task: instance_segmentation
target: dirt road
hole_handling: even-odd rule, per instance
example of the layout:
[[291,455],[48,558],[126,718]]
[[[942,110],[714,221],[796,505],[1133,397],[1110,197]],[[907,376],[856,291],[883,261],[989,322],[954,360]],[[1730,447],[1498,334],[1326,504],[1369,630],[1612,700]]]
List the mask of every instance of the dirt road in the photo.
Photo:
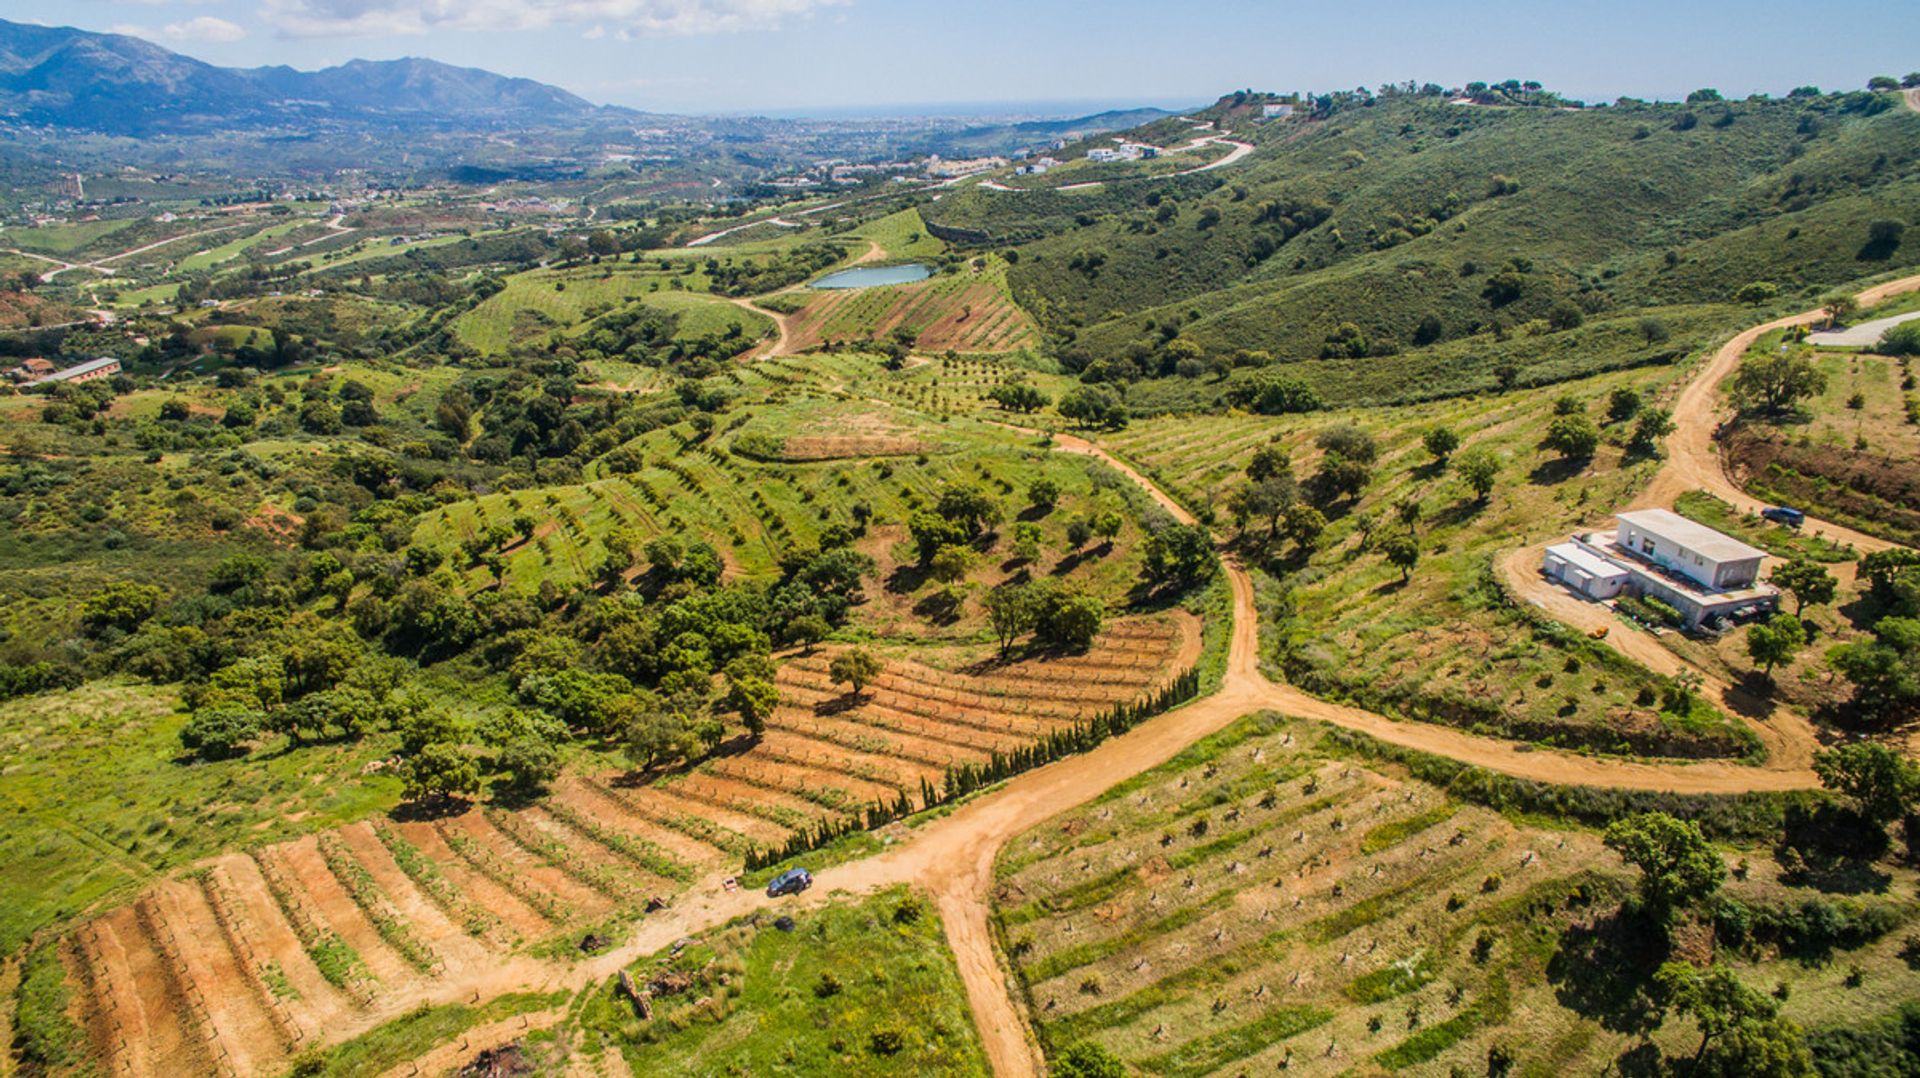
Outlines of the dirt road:
[[[1271,683],[1259,671],[1256,604],[1249,576],[1229,558],[1223,566],[1232,594],[1232,630],[1225,674],[1218,692],[1148,720],[1087,752],[1024,773],[938,819],[894,832],[892,845],[878,855],[816,871],[818,887],[800,898],[770,901],[755,891],[723,889],[719,875],[700,882],[674,908],[646,917],[626,945],[586,963],[507,966],[480,978],[424,986],[408,1003],[465,1000],[519,990],[579,989],[613,975],[616,969],[681,939],[760,910],[814,908],[838,896],[867,894],[895,883],[911,883],[931,893],[943,920],[989,1060],[996,1075],[1029,1078],[1044,1068],[1026,1017],[993,945],[988,916],[995,858],[1006,841],[1061,812],[1092,800],[1116,783],[1166,761],[1199,739],[1252,712],[1269,710],[1355,729],[1394,744],[1543,782],[1686,793],[1730,793],[1800,789],[1815,783],[1805,763],[1810,747],[1786,719],[1758,723],[1776,754],[1764,768],[1727,763],[1610,759],[1532,748],[1431,724],[1409,723],[1314,698],[1293,687]],[[1759,330],[1748,332],[1721,349],[1683,394],[1670,464],[1655,481],[1656,490],[1730,489],[1712,460],[1713,388]],[[1085,439],[1062,435],[1052,441],[1058,450],[1100,458],[1144,489],[1178,520],[1192,520],[1180,505],[1136,470]],[[1920,284],[1917,276],[1872,291],[1862,302]],[[1678,659],[1635,650],[1636,659],[1668,665]],[[351,1036],[377,1017],[370,1015],[332,1035]]]
[[[1814,310],[1778,319],[1739,333],[1718,349],[1677,398],[1672,416],[1676,431],[1668,438],[1666,463],[1628,508],[1670,507],[1679,495],[1691,490],[1704,490],[1724,500],[1743,512],[1757,512],[1766,505],[1741,491],[1726,474],[1713,436],[1722,416],[1719,401],[1720,386],[1752,344],[1767,332],[1794,325],[1809,324],[1826,319],[1823,312]],[[1804,528],[1865,551],[1887,549],[1895,544],[1828,522],[1809,519]],[[1861,291],[1858,300],[1864,309],[1895,295],[1920,288],[1920,274],[1895,280]]]

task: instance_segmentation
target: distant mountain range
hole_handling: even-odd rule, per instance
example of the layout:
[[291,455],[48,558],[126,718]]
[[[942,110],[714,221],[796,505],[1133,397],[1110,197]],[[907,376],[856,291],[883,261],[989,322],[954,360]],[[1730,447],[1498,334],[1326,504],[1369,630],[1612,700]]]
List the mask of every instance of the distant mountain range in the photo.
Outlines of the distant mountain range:
[[128,135],[258,129],[324,123],[412,127],[556,126],[600,119],[632,119],[642,114],[596,105],[549,84],[426,60],[356,61],[309,73],[282,66],[247,69],[217,67],[130,36],[0,21],[0,120]]

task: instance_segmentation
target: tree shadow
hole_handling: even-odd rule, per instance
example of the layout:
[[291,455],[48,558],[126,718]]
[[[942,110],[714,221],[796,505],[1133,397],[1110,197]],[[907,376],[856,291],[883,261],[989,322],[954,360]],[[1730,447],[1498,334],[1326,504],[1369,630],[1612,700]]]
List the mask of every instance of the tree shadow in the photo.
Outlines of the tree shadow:
[[396,822],[427,822],[453,818],[464,814],[474,807],[474,803],[461,798],[442,796],[413,801],[403,802],[390,810],[389,817]]
[[1044,519],[1049,516],[1055,507],[1051,505],[1042,506],[1030,504],[1015,515],[1014,519],[1019,522],[1036,522]]
[[1545,971],[1560,1004],[1616,1033],[1643,1034],[1658,1026],[1661,1012],[1650,991],[1651,977],[1670,953],[1663,929],[1635,909],[1623,907],[1587,923],[1567,926]]
[[887,591],[899,594],[910,594],[917,591],[931,579],[931,571],[929,567],[914,563],[906,563],[895,567],[888,575],[883,585]]
[[1060,577],[1068,575],[1084,563],[1096,557],[1091,548],[1082,548],[1072,552],[1059,560],[1049,572],[1051,576]]
[[1856,253],[1856,261],[1889,261],[1900,245],[1901,237],[1870,239]]
[[1591,463],[1591,457],[1555,457],[1539,463],[1529,474],[1529,481],[1536,486],[1554,485],[1575,477],[1584,472]]
[[1810,809],[1803,805],[1794,805],[1787,810],[1777,856],[1790,869],[1782,876],[1790,883],[1832,893],[1851,894],[1884,893],[1890,885],[1892,876],[1874,865],[1886,853],[1892,843],[1886,830],[1847,808],[1826,802]]
[[1473,499],[1459,501],[1438,510],[1426,520],[1430,530],[1434,530],[1462,524],[1477,516],[1486,508],[1485,504]]

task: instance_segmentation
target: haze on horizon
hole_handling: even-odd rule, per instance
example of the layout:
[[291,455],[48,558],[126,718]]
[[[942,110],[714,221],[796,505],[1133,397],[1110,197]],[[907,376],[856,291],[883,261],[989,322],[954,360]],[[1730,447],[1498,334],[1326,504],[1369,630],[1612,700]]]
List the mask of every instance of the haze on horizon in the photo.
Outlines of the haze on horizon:
[[953,102],[978,111],[1043,104],[1054,112],[1139,104],[1177,106],[1207,101],[1232,88],[1320,91],[1411,79],[1457,85],[1476,79],[1533,78],[1574,98],[1601,102],[1623,96],[1674,99],[1705,85],[1731,96],[1785,92],[1794,87],[1855,88],[1873,74],[1901,75],[1920,64],[1920,6],[1909,0],[1864,0],[1847,6],[1845,20],[1813,17],[1805,4],[1752,0],[1734,16],[1692,5],[1627,0],[1604,9],[1511,9],[1490,21],[1457,7],[1388,0],[1352,8],[1305,9],[1231,0],[1190,13],[1145,0],[1113,0],[1094,11],[1082,3],[981,0],[962,6],[925,0],[307,0],[81,0],[52,14],[39,0],[0,0],[0,18],[134,34],[211,63],[233,66],[289,65],[309,70],[346,61],[418,56],[556,84],[595,102],[679,113],[904,113]]

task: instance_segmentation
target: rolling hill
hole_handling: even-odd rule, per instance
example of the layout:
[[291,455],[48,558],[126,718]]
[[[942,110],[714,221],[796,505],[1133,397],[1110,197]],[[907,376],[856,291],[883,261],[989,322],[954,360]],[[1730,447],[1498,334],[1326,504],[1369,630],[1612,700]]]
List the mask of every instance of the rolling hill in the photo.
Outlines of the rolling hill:
[[[1920,243],[1870,243],[1874,222],[1920,220],[1920,119],[1893,95],[1862,93],[1667,105],[1632,101],[1594,108],[1481,106],[1432,92],[1324,99],[1295,119],[1264,122],[1230,96],[1194,118],[1257,149],[1232,168],[1047,190],[957,189],[923,211],[932,227],[1014,255],[1009,284],[1075,369],[1102,362],[1095,378],[1131,383],[1173,375],[1184,358],[1188,375],[1279,360],[1325,393],[1352,399],[1404,398],[1491,387],[1494,351],[1523,368],[1553,365],[1553,378],[1650,361],[1777,296],[1803,300],[1827,288],[1920,262]],[[1149,391],[1167,401],[1203,405],[1223,391],[1203,384]],[[1190,126],[1162,119],[1131,136],[1168,145]],[[1567,350],[1589,354],[1590,363],[1555,360]],[[1583,337],[1621,338],[1598,348]]]

